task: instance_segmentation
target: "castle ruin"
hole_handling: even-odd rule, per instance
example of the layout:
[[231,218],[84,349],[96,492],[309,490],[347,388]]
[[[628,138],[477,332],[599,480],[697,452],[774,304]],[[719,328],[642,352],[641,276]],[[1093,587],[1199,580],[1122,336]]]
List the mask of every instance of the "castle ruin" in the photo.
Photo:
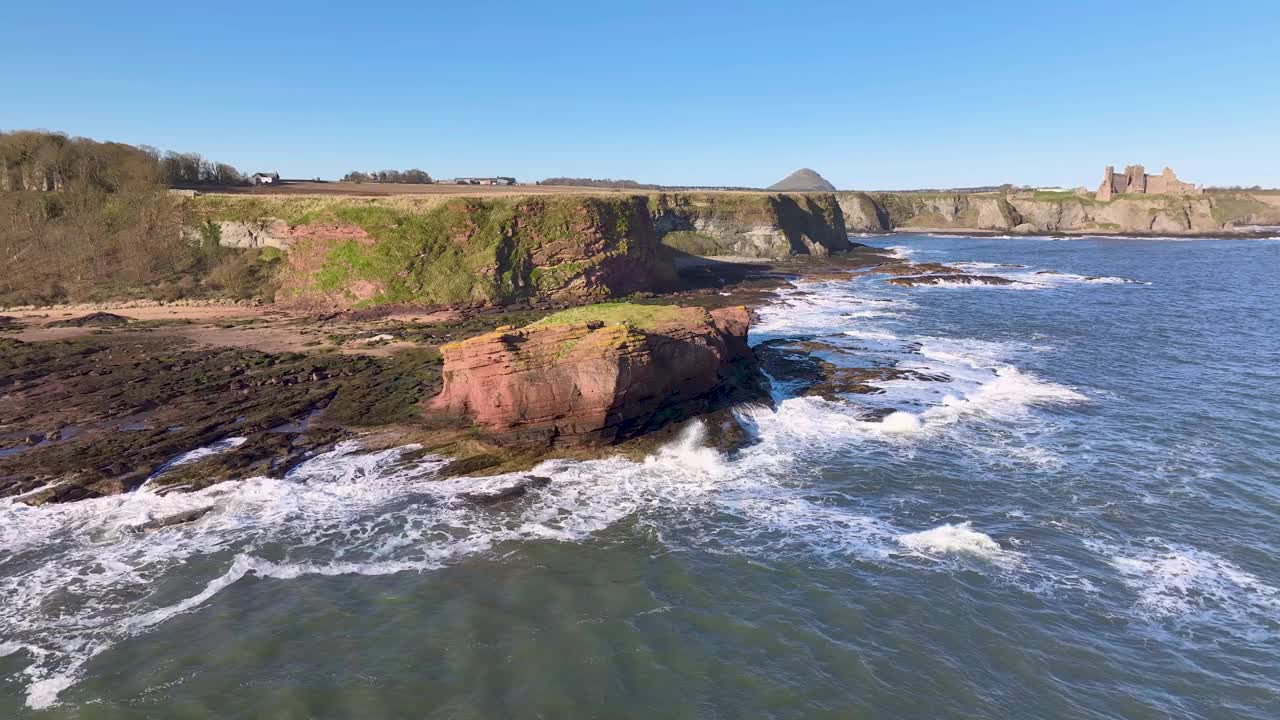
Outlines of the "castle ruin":
[[1202,194],[1203,190],[1190,183],[1180,181],[1172,169],[1166,166],[1160,175],[1146,175],[1144,166],[1140,165],[1126,166],[1124,174],[1117,176],[1112,165],[1106,167],[1103,181],[1096,194],[1097,201],[1109,201],[1117,194],[1130,193],[1153,194],[1194,195]]

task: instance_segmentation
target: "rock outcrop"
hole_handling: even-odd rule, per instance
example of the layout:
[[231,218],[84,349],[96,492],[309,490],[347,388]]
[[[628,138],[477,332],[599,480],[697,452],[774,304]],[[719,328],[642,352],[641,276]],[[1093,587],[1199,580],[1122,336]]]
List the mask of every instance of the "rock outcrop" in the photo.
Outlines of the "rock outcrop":
[[892,229],[889,217],[885,209],[866,193],[860,192],[849,192],[836,194],[837,201],[844,217],[846,230],[851,233],[872,232],[886,232]]
[[746,342],[750,314],[744,306],[708,311],[698,308],[620,304],[573,308],[520,329],[504,329],[442,347],[444,390],[427,404],[432,412],[469,418],[494,441],[507,444],[541,445],[612,443],[709,410],[758,391],[753,356]]
[[766,189],[771,191],[786,192],[833,192],[837,189],[828,181],[815,171],[808,168],[802,168]]
[[833,194],[673,193],[653,195],[649,199],[655,230],[664,246],[683,253],[702,256],[732,256],[779,259],[800,255],[824,256],[851,248],[840,203]]
[[1015,284],[1015,281],[997,276],[956,273],[954,274],[943,274],[895,277],[886,281],[891,284],[907,287],[939,285],[952,285],[957,284],[972,285],[977,284],[1001,286]]

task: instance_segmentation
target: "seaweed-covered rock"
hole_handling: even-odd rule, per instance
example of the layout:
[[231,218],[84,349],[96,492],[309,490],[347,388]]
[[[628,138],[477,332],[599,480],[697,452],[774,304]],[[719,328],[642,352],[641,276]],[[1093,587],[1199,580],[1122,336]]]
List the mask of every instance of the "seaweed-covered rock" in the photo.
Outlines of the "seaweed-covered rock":
[[48,323],[48,327],[122,327],[127,325],[131,322],[129,318],[106,312],[98,312],[87,315]]

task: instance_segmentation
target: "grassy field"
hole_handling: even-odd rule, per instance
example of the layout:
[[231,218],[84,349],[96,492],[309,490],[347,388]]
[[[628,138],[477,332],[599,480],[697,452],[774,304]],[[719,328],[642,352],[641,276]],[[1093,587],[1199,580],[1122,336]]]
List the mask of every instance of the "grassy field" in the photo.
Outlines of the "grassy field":
[[496,186],[445,184],[363,183],[341,182],[286,181],[278,185],[221,188],[216,192],[240,195],[332,195],[362,197],[378,197],[412,195],[429,195],[483,197],[540,194],[637,194],[636,190],[524,184],[508,186]]
[[[775,195],[780,193],[763,190],[709,190],[676,188],[660,190],[624,188],[611,188],[524,184],[500,186],[445,184],[360,183],[342,182],[285,181],[278,185],[219,188],[207,194],[223,194],[272,197],[291,196],[393,197],[398,196],[431,196],[504,197],[530,195],[645,195],[659,193],[699,193],[758,195]],[[804,193],[782,193],[787,194],[808,194]]]
[[676,322],[686,318],[695,311],[682,307],[663,305],[644,305],[622,302],[616,303],[604,303],[573,308],[549,315],[534,323],[529,327],[543,327],[596,321],[609,325],[625,324],[638,329],[652,329],[666,323]]

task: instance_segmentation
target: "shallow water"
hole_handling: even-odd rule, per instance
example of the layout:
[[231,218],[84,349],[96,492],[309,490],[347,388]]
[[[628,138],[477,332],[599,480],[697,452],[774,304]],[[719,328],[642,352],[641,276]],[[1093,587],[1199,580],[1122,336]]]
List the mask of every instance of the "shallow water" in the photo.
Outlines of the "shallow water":
[[[775,378],[776,409],[744,408],[741,414],[760,442],[729,458],[703,447],[693,432],[646,461],[549,462],[536,471],[554,482],[518,502],[487,511],[450,504],[449,497],[477,481],[434,479],[437,462],[399,463],[399,450],[365,455],[348,446],[311,461],[285,480],[256,479],[164,499],[147,492],[51,508],[0,507],[0,717],[697,717],[1280,718],[1280,315],[1280,242],[899,237],[891,241],[916,261],[971,262],[970,269],[1019,281],[1014,286],[896,288],[875,275],[801,285],[764,310],[752,339],[815,337],[847,351],[826,356],[837,364],[892,364],[948,379],[882,382],[884,392],[839,403],[789,396],[786,378]],[[212,504],[216,510],[192,525],[139,536],[122,529],[150,518]]]

